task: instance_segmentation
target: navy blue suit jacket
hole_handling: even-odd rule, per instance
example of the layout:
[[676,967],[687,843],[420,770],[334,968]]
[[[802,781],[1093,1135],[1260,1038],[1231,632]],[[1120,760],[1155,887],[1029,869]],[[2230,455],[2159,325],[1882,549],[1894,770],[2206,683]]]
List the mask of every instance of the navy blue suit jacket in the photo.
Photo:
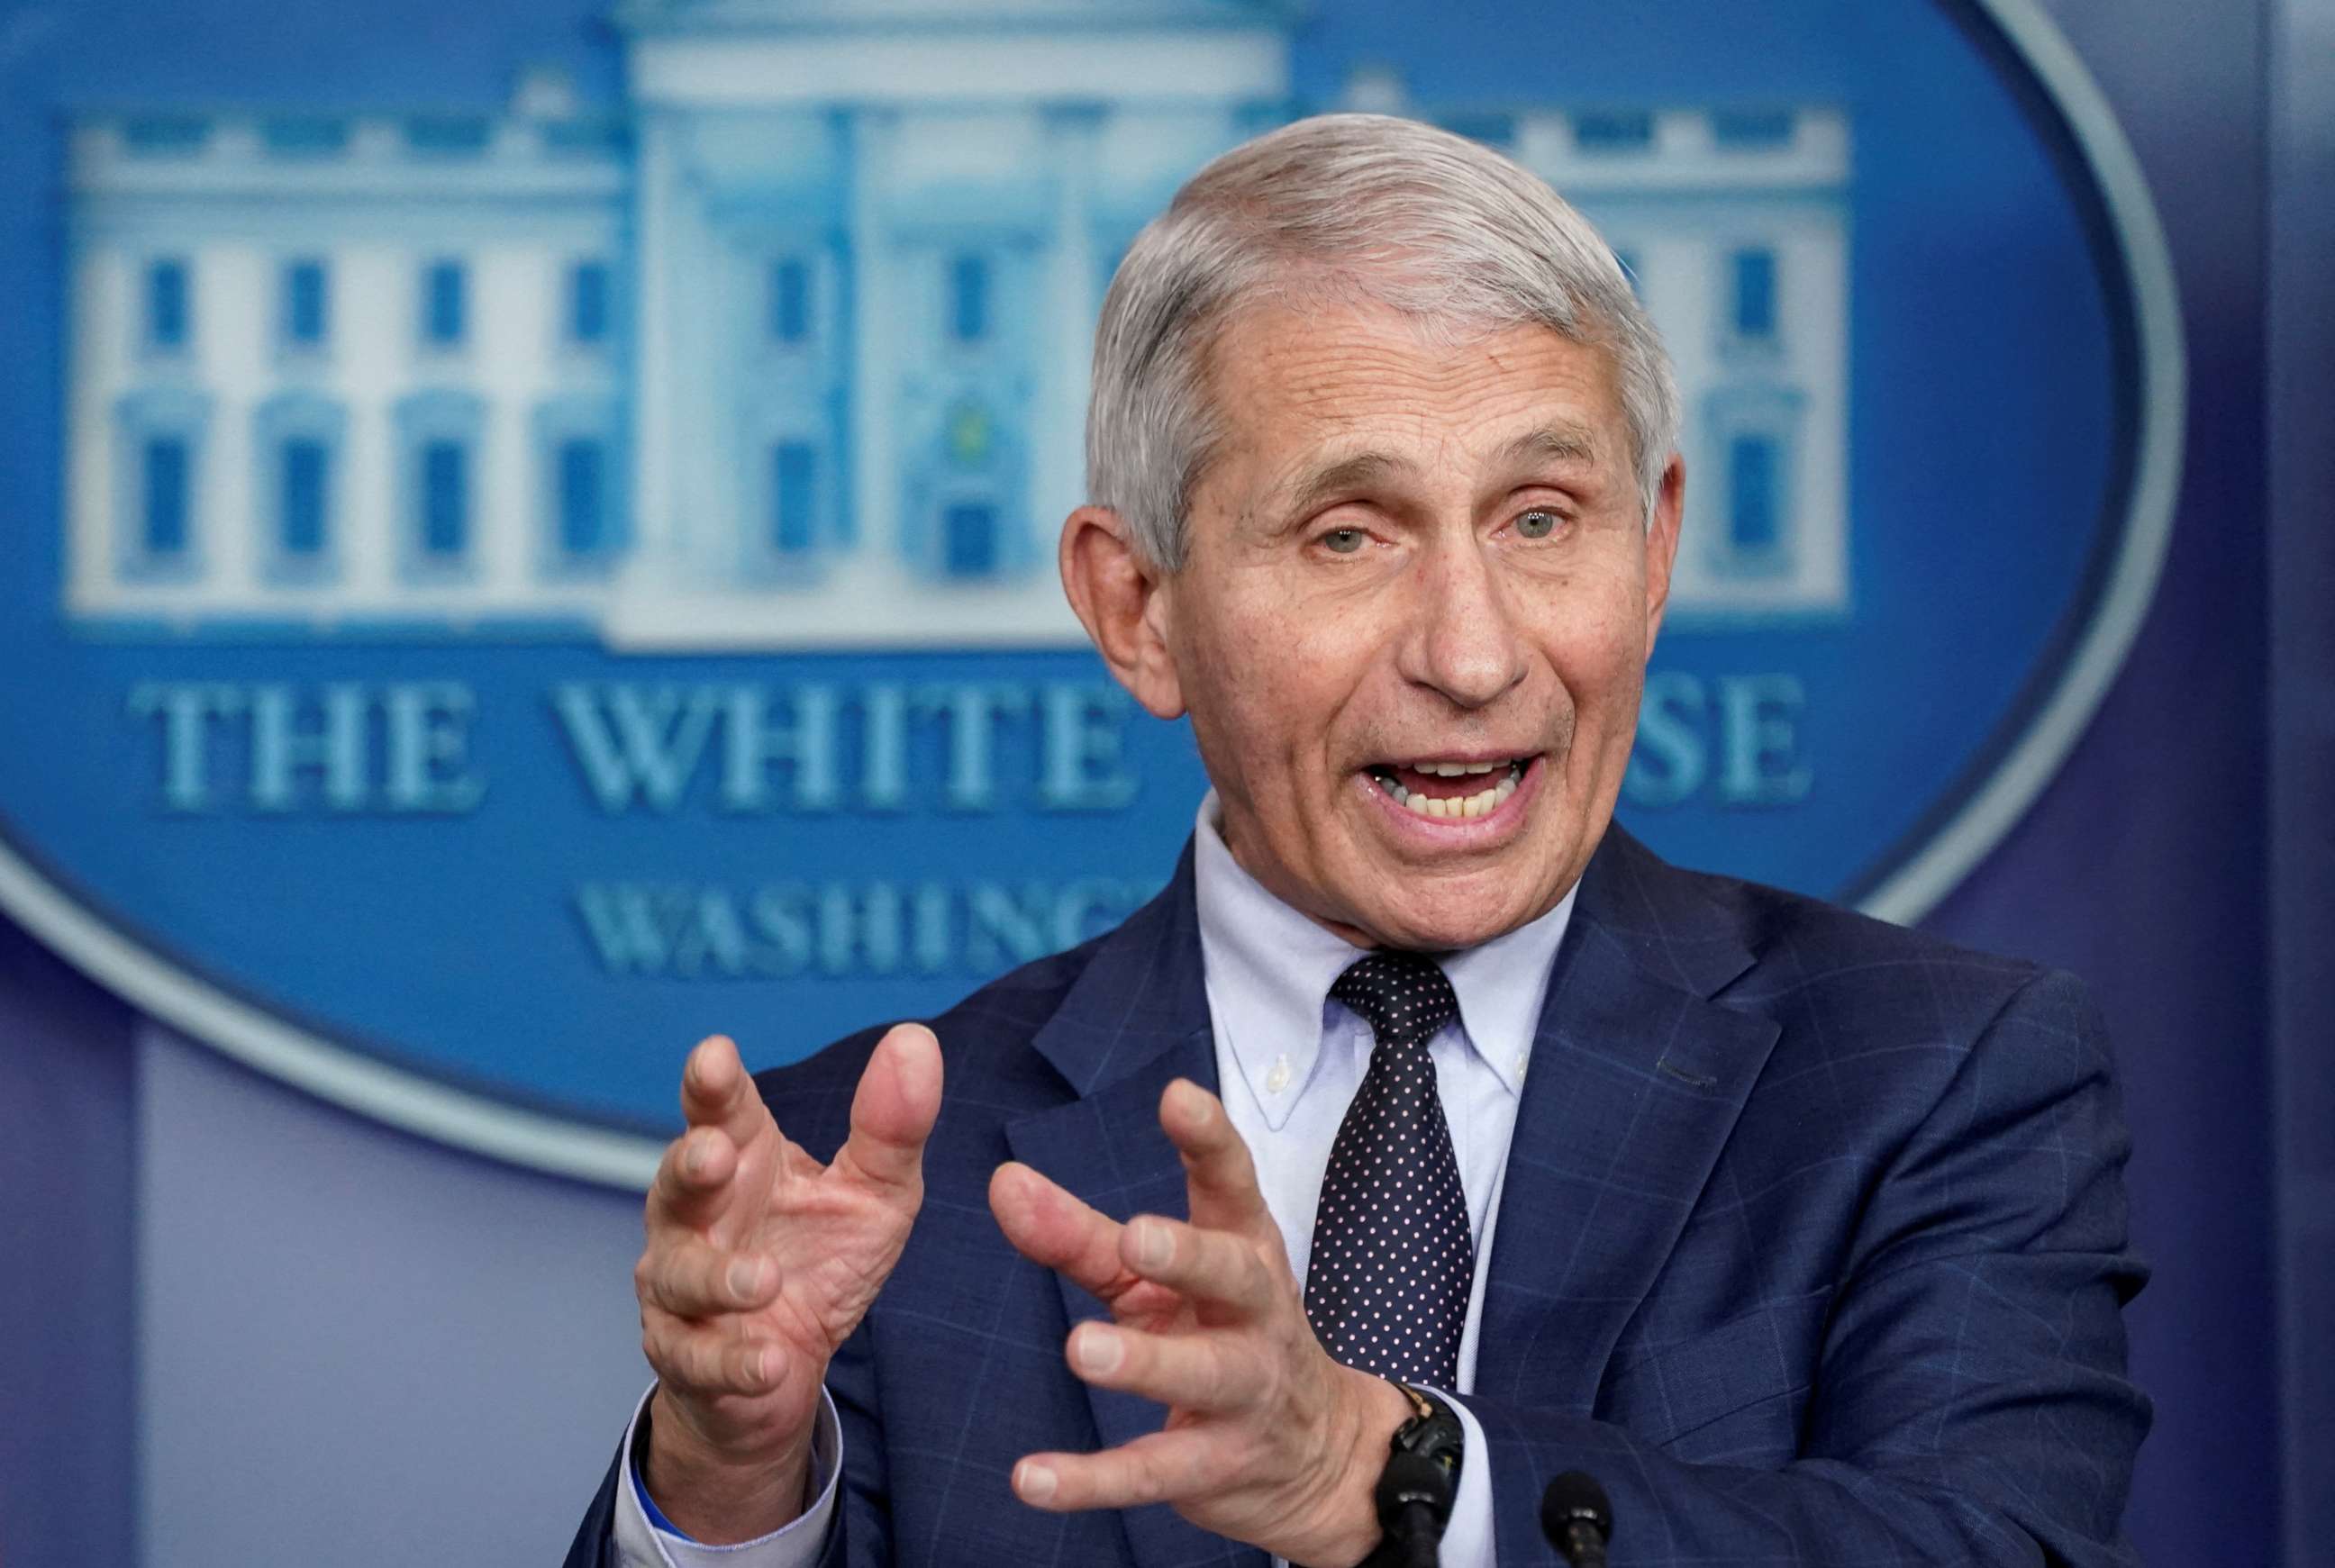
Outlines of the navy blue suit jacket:
[[[1472,1408],[1486,1433],[1503,1563],[1552,1562],[1536,1523],[1541,1489],[1569,1468],[1597,1476],[1614,1501],[1616,1564],[2133,1563],[2118,1524],[2149,1405],[2127,1379],[2120,1309],[2145,1277],[2128,1245],[2121,1170],[2127,1148],[2098,1019],[2077,982],[1769,889],[1670,867],[1615,827],[1595,854],[1557,958],[1518,1110],[1486,1289]],[[1158,1407],[1083,1386],[1064,1367],[1063,1338],[1097,1303],[1011,1251],[984,1202],[993,1166],[1017,1157],[1115,1216],[1187,1212],[1182,1171],[1155,1110],[1172,1078],[1216,1082],[1188,853],[1168,891],[1113,933],[996,981],[935,1021],[948,1082],[926,1162],[927,1200],[898,1268],[828,1376],[846,1438],[844,1491],[827,1563],[1264,1568],[1264,1553],[1197,1531],[1165,1507],[1056,1517],[1016,1504],[1007,1475],[1025,1452],[1118,1445],[1159,1425]],[[782,1128],[822,1158],[838,1146],[873,1030],[758,1079]],[[602,1562],[621,1464],[612,1466],[567,1563]]]

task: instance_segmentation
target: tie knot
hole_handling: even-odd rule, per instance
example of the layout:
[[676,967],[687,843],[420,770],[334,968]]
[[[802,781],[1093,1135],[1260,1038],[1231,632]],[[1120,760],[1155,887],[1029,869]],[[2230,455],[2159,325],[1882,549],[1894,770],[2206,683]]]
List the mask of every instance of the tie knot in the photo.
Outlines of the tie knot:
[[1457,999],[1447,976],[1435,963],[1414,953],[1384,950],[1370,953],[1348,967],[1332,985],[1330,995],[1369,1022],[1378,1043],[1391,1047],[1422,1045],[1458,1012]]

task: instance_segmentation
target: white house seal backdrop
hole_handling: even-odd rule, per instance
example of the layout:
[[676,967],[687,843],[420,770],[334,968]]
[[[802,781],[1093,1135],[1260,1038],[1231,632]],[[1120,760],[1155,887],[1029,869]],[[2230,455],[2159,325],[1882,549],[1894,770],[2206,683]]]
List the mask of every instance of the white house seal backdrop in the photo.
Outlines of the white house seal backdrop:
[[2019,4],[1781,4],[1676,24],[1684,0],[1587,16],[1570,8],[1200,0],[480,0],[556,48],[494,62],[495,93],[447,92],[423,39],[364,37],[409,84],[402,97],[249,63],[224,46],[176,98],[60,83],[52,230],[10,231],[63,306],[20,324],[63,366],[59,384],[0,387],[24,483],[7,499],[21,547],[0,566],[13,753],[0,761],[0,900],[102,979],[219,1046],[343,1102],[455,1142],[580,1175],[637,1180],[688,1043],[719,1027],[771,1062],[876,1020],[933,1010],[997,970],[1092,934],[1162,882],[1203,784],[1187,734],[1137,714],[1085,651],[1051,565],[1055,530],[1079,501],[1090,335],[1102,291],[1132,236],[1214,154],[1303,111],[1351,106],[1429,119],[1507,151],[1584,209],[1615,247],[1667,338],[1684,394],[1690,500],[1671,624],[1654,667],[1623,815],[1667,853],[1915,916],[1990,845],[2049,775],[2110,676],[2153,586],[2174,474],[2180,372],[2162,243],[2121,136],[2049,25]]

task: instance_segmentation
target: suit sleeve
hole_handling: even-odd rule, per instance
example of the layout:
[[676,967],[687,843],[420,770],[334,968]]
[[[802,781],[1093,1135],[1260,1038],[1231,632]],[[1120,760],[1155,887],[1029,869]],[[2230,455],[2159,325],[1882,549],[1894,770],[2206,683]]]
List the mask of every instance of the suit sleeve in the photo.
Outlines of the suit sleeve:
[[1795,1459],[1779,1469],[1681,1462],[1614,1424],[1469,1398],[1492,1460],[1500,1561],[1549,1561],[1536,1519],[1541,1492],[1555,1475],[1578,1468],[1598,1478],[1614,1503],[1613,1565],[1818,1562],[2131,1568],[2138,1561],[2118,1529],[2135,1454],[2150,1421],[2149,1402],[2127,1379],[2121,1308],[2146,1277],[2129,1246],[2122,1173],[2128,1148],[2097,1011],[2071,976],[2042,973],[2020,987],[1979,1034],[1936,1104],[1872,1186],[1832,1308]]
[[819,1568],[888,1568],[894,1560],[887,1469],[876,1379],[869,1350],[870,1324],[864,1321],[830,1360],[826,1386],[838,1413],[842,1436],[844,1461],[837,1518]]
[[[566,1568],[681,1568],[718,1560],[748,1568],[778,1568],[791,1563],[811,1568],[841,1568],[853,1563],[889,1563],[888,1534],[879,1511],[857,1533],[879,1554],[854,1556],[848,1545],[852,1488],[849,1466],[856,1440],[844,1438],[844,1403],[835,1391],[832,1364],[815,1445],[812,1482],[819,1494],[801,1521],[759,1541],[733,1546],[710,1547],[663,1534],[645,1515],[638,1499],[635,1455],[640,1423],[645,1420],[646,1395],[615,1462],[592,1504],[566,1559]],[[864,1418],[855,1424],[861,1439],[873,1440],[876,1428]],[[863,1498],[881,1496],[880,1484],[862,1490]],[[838,1451],[845,1461],[841,1475],[833,1466]]]

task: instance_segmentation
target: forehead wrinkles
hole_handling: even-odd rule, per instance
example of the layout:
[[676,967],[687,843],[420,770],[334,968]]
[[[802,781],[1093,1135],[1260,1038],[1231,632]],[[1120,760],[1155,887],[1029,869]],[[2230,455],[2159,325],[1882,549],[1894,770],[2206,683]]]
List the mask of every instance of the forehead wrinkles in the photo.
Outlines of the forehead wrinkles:
[[[1458,455],[1469,462],[1567,458],[1604,469],[1613,456],[1607,426],[1620,417],[1609,354],[1544,327],[1520,324],[1450,339],[1390,311],[1327,307],[1303,314],[1286,304],[1246,308],[1227,320],[1207,345],[1205,378],[1218,424],[1217,440],[1192,495],[1197,503],[1206,493],[1243,528],[1282,506],[1324,469],[1371,453],[1423,468],[1440,467]],[[1247,474],[1240,495],[1226,494],[1216,482],[1227,469],[1262,460],[1271,470]]]

